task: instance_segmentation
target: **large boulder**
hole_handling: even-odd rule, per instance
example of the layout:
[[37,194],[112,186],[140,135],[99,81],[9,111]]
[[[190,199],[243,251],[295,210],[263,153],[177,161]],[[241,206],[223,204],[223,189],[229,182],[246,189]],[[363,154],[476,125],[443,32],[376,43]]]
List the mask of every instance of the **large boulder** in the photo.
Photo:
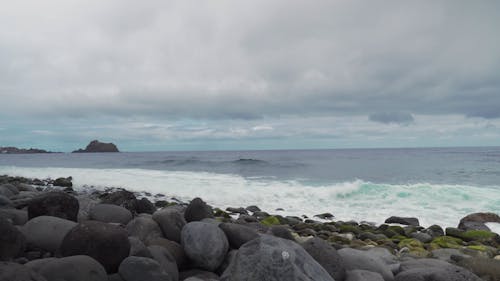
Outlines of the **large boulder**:
[[208,205],[200,198],[194,198],[190,203],[186,209],[184,215],[187,222],[197,221],[201,221],[205,218],[213,218],[214,216],[212,207]]
[[172,274],[166,271],[160,264],[160,263],[153,259],[142,257],[130,256],[121,263],[118,271],[123,280],[128,281],[146,281],[144,280],[153,281],[177,281]]
[[53,183],[54,186],[67,187],[71,187],[73,186],[72,181],[72,177],[66,177],[68,178],[61,177],[56,179],[55,179]]
[[478,276],[485,280],[500,280],[500,260],[486,258],[476,257],[474,258],[461,258],[456,264],[460,266],[469,270]]
[[115,144],[111,143],[104,143],[97,140],[93,140],[87,145],[85,149],[79,149],[72,152],[75,153],[86,153],[105,152],[119,152],[119,151]]
[[102,265],[94,259],[88,256],[82,255],[77,255],[53,260],[47,263],[39,270],[39,274],[45,277],[49,281],[100,281],[106,281],[108,280],[106,272]]
[[498,214],[494,213],[474,213],[466,216],[461,219],[459,223],[458,228],[464,230],[486,230],[490,231],[490,229],[484,224],[488,222],[493,222],[500,223],[500,217]]
[[263,235],[250,241],[241,246],[233,260],[220,279],[226,281],[235,281],[239,280],[256,281],[262,280],[287,281],[332,281],[334,280],[323,267],[316,262],[301,246],[292,241],[268,235]]
[[403,262],[400,267],[400,271],[396,276],[395,281],[447,281],[451,280],[456,281],[482,281],[479,277],[466,269],[456,266],[441,260],[424,258],[425,259],[416,259]]
[[145,243],[150,239],[158,238],[159,237],[163,237],[162,232],[159,226],[152,218],[142,216],[135,218],[127,224],[126,229],[129,236],[134,236],[138,238]]
[[26,240],[22,233],[13,225],[6,219],[0,217],[0,260],[9,260],[16,257],[21,254],[24,250],[26,242]]
[[181,232],[182,229],[186,223],[186,221],[181,213],[177,209],[169,208],[164,209],[155,212],[152,217],[154,221],[156,221],[160,227],[165,238],[173,241],[180,242]]
[[116,273],[120,264],[129,254],[130,250],[130,244],[126,230],[118,226],[96,221],[87,221],[79,224],[68,233],[64,239],[61,245],[60,251],[63,256],[87,255],[95,259],[102,264],[108,273]]
[[74,197],[66,193],[62,192],[49,192],[47,193],[43,193],[39,195],[32,199],[28,205],[28,218],[31,219],[35,217],[42,216],[53,216],[58,217],[69,220],[77,221],[77,217],[79,208],[78,200]]
[[15,208],[14,207],[14,203],[7,197],[3,195],[0,195],[0,210],[3,209]]
[[0,262],[0,280],[5,281],[47,281],[45,278],[31,269],[23,265],[17,263],[5,262]]
[[419,226],[419,221],[417,218],[411,217],[405,217],[391,216],[385,220],[385,223],[396,223],[406,225],[415,226]]
[[67,233],[77,225],[75,222],[57,217],[49,216],[39,216],[28,221],[25,225],[20,228],[27,240],[27,242],[47,251],[54,253],[59,249],[63,240]]
[[346,270],[355,270],[360,269],[379,273],[383,277],[385,281],[390,281],[394,280],[394,276],[392,272],[390,267],[384,263],[381,259],[376,256],[365,251],[349,248],[345,248],[338,251],[338,253],[344,262],[344,266]]
[[90,208],[89,217],[91,220],[95,220],[108,223],[118,223],[126,225],[133,217],[131,212],[127,209],[123,207],[112,204],[96,204]]
[[338,280],[343,280],[345,277],[345,270],[342,259],[335,248],[334,248],[327,242],[320,238],[312,238],[303,243],[302,244],[303,248],[328,272],[333,279]]
[[[345,281],[384,281],[383,277],[379,274],[380,273],[365,270],[361,270],[357,269],[359,270],[353,270],[347,271]],[[344,280],[342,279],[335,279],[338,280]]]
[[197,267],[211,271],[215,271],[223,261],[228,250],[229,244],[223,231],[216,225],[210,223],[200,222],[190,222],[183,227],[181,234],[181,242],[186,254],[194,263]]
[[152,256],[150,252],[146,246],[141,240],[136,237],[132,236],[129,236],[130,249],[129,256],[135,256],[152,258]]
[[28,215],[26,210],[10,209],[0,209],[0,217],[10,220],[14,225],[24,225],[28,220]]
[[154,245],[148,247],[153,259],[157,261],[164,270],[171,275],[174,280],[178,280],[178,269],[176,261],[174,257],[170,254],[168,250],[161,246]]
[[0,195],[2,195],[8,198],[9,198],[19,193],[19,192],[16,187],[10,184],[2,184],[4,185],[0,185]]
[[155,245],[160,246],[164,248],[175,258],[178,268],[181,269],[183,268],[187,261],[187,258],[184,250],[181,244],[178,243],[164,238],[154,238],[156,239],[152,239],[148,240],[148,246],[152,246]]
[[218,226],[224,231],[224,232],[228,239],[229,243],[232,248],[237,249],[241,247],[245,243],[258,237],[257,231],[252,228],[239,224],[227,223],[223,223]]

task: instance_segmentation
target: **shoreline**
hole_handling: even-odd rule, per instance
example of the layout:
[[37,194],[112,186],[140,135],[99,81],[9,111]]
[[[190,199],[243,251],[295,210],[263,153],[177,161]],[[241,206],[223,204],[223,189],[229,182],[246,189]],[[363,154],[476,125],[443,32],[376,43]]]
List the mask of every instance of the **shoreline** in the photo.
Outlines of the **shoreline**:
[[[495,273],[484,272],[484,267],[477,267],[476,264],[500,264],[500,236],[488,230],[485,223],[493,221],[500,222],[499,214],[472,214],[464,218],[458,228],[446,228],[436,225],[425,228],[420,226],[417,218],[390,217],[387,224],[375,225],[363,222],[347,221],[338,221],[329,212],[308,218],[289,216],[282,216],[273,211],[268,213],[257,206],[235,206],[224,210],[212,207],[199,198],[186,202],[170,199],[164,194],[152,194],[145,192],[131,192],[120,188],[73,190],[72,177],[44,180],[19,177],[0,176],[0,190],[4,199],[0,200],[4,206],[0,210],[0,216],[17,226],[25,240],[30,242],[6,259],[13,261],[10,267],[14,264],[38,264],[42,260],[55,257],[60,261],[77,254],[87,254],[96,259],[106,268],[107,278],[113,275],[127,281],[134,279],[123,278],[126,273],[120,272],[116,266],[108,267],[107,261],[103,261],[100,253],[89,253],[87,248],[61,255],[61,241],[47,248],[46,237],[37,237],[31,221],[46,219],[49,226],[53,216],[60,217],[60,213],[50,214],[53,206],[32,218],[32,204],[47,196],[62,196],[77,204],[76,210],[73,214],[73,222],[67,217],[60,224],[69,225],[67,232],[76,231],[77,235],[84,235],[75,230],[82,224],[86,227],[95,223],[119,223],[117,231],[130,239],[136,237],[149,248],[158,243],[171,251],[169,255],[175,260],[175,253],[180,251],[189,256],[187,269],[201,268],[213,274],[211,279],[200,280],[233,280],[228,275],[239,275],[237,267],[230,265],[248,257],[232,257],[237,261],[228,261],[224,270],[220,268],[231,252],[241,247],[249,247],[253,239],[260,237],[259,243],[272,243],[265,239],[282,239],[294,242],[290,246],[299,245],[312,251],[311,256],[325,269],[329,269],[314,253],[309,247],[312,240],[329,246],[329,255],[340,253],[344,275],[357,274],[357,270],[367,270],[363,265],[351,260],[352,256],[377,259],[377,269],[367,269],[382,276],[384,280],[396,280],[399,275],[407,273],[400,266],[410,261],[423,261],[430,258],[446,262],[446,266],[457,266],[462,270],[484,277],[488,274],[500,274],[500,266]],[[220,234],[222,229],[223,237],[210,242],[216,244],[227,239],[230,245],[225,247],[217,266],[209,266],[196,259],[198,255],[209,255],[214,253],[191,253],[191,244],[181,239],[186,229],[202,227],[190,234],[202,239],[196,235],[206,235],[205,228],[212,228],[219,225],[212,231]],[[185,271],[184,261],[176,260],[177,270],[169,269],[177,275]],[[164,243],[176,243],[174,249],[167,247]],[[46,226],[39,226],[38,232],[46,232]],[[120,262],[133,255],[128,251]],[[176,278],[167,280],[196,280]],[[67,240],[67,233],[60,240]],[[68,247],[76,247],[72,241]],[[381,262],[389,257],[390,262]],[[334,273],[328,272],[333,278]],[[421,275],[426,272],[417,272]]]

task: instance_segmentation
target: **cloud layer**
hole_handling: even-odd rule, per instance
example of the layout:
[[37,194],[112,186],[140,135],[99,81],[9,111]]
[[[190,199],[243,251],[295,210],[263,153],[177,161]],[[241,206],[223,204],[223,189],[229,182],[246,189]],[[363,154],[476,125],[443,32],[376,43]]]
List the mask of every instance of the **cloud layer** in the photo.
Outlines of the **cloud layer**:
[[[329,118],[344,118],[364,120],[363,126],[378,128],[392,124],[415,125],[414,116],[426,116],[430,118],[473,117],[496,120],[500,115],[500,38],[497,34],[500,20],[496,13],[500,8],[499,2],[485,1],[480,4],[467,1],[423,1],[412,3],[397,1],[321,1],[313,3],[301,1],[264,1],[238,2],[226,0],[213,2],[187,1],[85,1],[57,1],[4,4],[0,12],[0,95],[3,107],[0,116],[3,120],[20,120],[28,130],[40,130],[40,121],[46,128],[62,117],[75,127],[91,128],[91,122],[113,122],[114,126],[139,123],[175,123],[173,128],[183,128],[187,120],[201,127],[204,123],[228,125],[237,122],[254,133],[287,135],[284,131],[265,124],[279,122],[293,124],[294,120],[325,120]],[[315,126],[326,128],[332,124],[322,123]],[[219,133],[213,132],[207,137],[216,137]],[[302,136],[309,134],[303,129]]]

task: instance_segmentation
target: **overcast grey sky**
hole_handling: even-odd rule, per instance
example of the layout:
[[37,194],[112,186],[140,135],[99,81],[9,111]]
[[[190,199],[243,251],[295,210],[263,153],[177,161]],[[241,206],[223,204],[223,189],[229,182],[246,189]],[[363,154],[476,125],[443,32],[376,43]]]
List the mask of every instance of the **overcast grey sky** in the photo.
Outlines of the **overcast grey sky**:
[[249,1],[219,0],[215,1],[50,0],[46,1],[12,1],[3,4],[0,12],[0,146],[11,145],[67,151],[83,146],[93,138],[115,142],[124,150],[248,149],[500,145],[500,9],[500,1]]

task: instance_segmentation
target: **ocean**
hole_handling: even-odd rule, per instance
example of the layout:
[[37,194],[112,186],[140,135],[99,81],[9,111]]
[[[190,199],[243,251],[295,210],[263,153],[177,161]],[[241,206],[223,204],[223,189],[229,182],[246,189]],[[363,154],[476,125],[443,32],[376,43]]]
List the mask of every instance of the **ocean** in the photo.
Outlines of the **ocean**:
[[211,205],[222,208],[255,205],[270,213],[311,217],[316,214],[330,212],[339,220],[367,221],[379,224],[392,215],[418,217],[422,225],[456,226],[461,217],[474,212],[491,212],[500,213],[500,147],[483,147],[479,148],[428,148],[297,150],[249,151],[154,152],[91,153],[85,154],[58,153],[54,154],[0,154],[0,174],[42,178],[71,177],[76,188],[89,188],[122,187],[130,190],[157,193],[187,201],[195,197],[201,197]]

